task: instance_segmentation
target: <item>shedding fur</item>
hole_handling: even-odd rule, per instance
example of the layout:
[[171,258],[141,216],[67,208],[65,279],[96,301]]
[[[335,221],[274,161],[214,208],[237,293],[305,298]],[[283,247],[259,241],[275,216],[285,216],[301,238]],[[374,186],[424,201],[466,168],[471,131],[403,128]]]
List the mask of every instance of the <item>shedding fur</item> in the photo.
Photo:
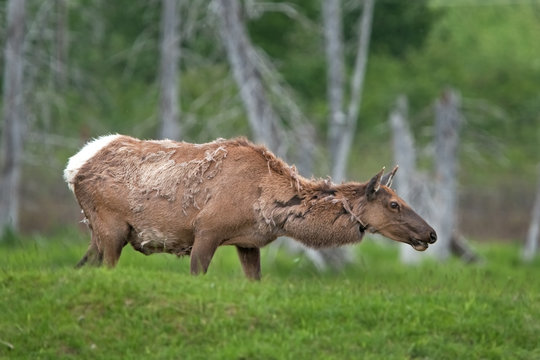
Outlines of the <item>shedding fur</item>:
[[[181,195],[182,210],[185,215],[189,207],[193,206],[198,209],[210,199],[208,189],[203,187],[204,182],[213,178],[219,173],[221,164],[228,151],[222,146],[206,150],[202,158],[178,163],[173,157],[177,150],[168,150],[173,148],[168,142],[164,143],[166,150],[160,150],[142,155],[132,150],[130,146],[119,147],[117,156],[123,158],[116,169],[109,169],[116,182],[128,186],[130,203],[133,211],[140,212],[144,210],[145,199],[154,194],[170,202],[177,201],[178,186],[182,185],[183,191]],[[161,145],[159,142],[154,142]]]

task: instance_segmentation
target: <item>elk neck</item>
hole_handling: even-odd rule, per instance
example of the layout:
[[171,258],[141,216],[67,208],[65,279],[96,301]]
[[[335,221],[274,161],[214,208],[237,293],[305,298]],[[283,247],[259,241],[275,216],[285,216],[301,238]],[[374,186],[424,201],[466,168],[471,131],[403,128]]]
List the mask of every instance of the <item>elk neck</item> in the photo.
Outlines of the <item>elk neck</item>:
[[331,247],[360,242],[369,225],[361,220],[362,215],[365,185],[357,183],[349,183],[336,185],[327,180],[313,181],[302,179],[300,186],[292,191],[289,198],[285,201],[274,201],[272,208],[268,214],[272,214],[272,222],[283,231],[281,235],[293,237],[308,246],[316,248]]

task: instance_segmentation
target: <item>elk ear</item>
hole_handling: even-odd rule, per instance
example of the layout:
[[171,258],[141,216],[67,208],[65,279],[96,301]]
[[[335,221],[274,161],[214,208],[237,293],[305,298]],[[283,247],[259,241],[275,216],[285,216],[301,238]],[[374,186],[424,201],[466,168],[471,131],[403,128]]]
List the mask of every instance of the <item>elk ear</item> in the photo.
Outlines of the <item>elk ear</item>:
[[391,172],[390,172],[382,177],[381,182],[381,184],[386,185],[384,186],[390,187],[392,183],[394,177],[399,167],[400,166],[396,165]]
[[370,180],[367,185],[366,190],[366,196],[369,201],[373,200],[375,198],[376,194],[380,187],[381,181],[382,176],[384,172],[384,166],[383,168],[380,172],[370,179]]

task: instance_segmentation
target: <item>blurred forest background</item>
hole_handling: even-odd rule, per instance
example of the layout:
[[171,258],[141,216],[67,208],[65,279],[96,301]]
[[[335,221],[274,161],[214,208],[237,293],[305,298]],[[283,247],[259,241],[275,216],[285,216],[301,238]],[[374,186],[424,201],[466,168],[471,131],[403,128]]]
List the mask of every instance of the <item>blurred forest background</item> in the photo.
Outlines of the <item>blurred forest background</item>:
[[[341,1],[343,69],[343,98],[358,99],[356,123],[345,132],[354,136],[346,164],[346,180],[366,181],[384,165],[388,170],[395,163],[390,115],[401,103],[415,144],[418,169],[433,176],[435,103],[451,90],[458,96],[461,118],[457,173],[458,219],[455,226],[464,234],[475,239],[524,241],[528,230],[539,176],[540,146],[540,0],[375,0],[364,76],[358,89],[348,83],[358,69],[359,29],[365,15],[363,1]],[[12,27],[22,23],[22,97],[18,133],[21,137],[20,200],[16,227],[24,233],[51,233],[81,220],[79,209],[61,176],[67,160],[89,139],[111,133],[120,133],[142,138],[155,138],[164,135],[161,87],[166,64],[162,64],[162,27],[169,11],[162,11],[170,0],[4,0],[0,2],[0,38],[5,48],[9,35],[9,7],[24,3],[24,17],[13,20]],[[234,19],[225,18],[236,1],[176,0],[178,49],[170,74],[177,88],[168,101],[178,102],[174,136],[189,142],[207,142],[219,137],[247,136],[256,141],[282,141],[273,145],[274,150],[299,167],[305,176],[325,177],[335,173],[332,149],[332,110],[328,92],[329,66],[323,13],[325,0],[271,1],[243,0]],[[237,84],[242,75],[236,72],[231,54],[234,25],[242,21],[257,58],[254,72],[261,82],[279,131],[274,136],[257,130],[249,118],[249,94],[242,94]],[[1,127],[3,145],[13,140],[6,127],[7,101],[4,93]],[[8,73],[4,70],[1,75],[5,92]],[[7,57],[2,55],[0,69],[6,69]],[[11,158],[2,145],[4,164]]]

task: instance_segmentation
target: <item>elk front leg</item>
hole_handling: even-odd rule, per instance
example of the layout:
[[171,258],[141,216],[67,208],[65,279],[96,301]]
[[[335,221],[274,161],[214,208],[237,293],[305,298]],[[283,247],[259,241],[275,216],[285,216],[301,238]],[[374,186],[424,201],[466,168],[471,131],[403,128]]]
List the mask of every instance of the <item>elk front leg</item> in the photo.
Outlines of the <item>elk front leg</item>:
[[259,248],[245,248],[238,246],[236,246],[239,258],[243,268],[246,277],[252,280],[260,280],[261,276],[260,257],[260,252]]
[[219,242],[203,237],[196,237],[191,251],[190,260],[190,271],[192,275],[197,275],[201,273],[206,274],[210,263],[214,254],[216,250],[219,245]]

